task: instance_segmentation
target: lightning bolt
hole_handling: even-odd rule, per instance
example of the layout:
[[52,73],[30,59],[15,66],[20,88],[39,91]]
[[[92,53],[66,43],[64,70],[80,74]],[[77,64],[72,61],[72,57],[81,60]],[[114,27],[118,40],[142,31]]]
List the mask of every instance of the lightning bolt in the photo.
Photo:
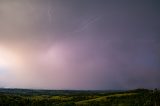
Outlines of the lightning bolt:
[[48,3],[48,7],[47,11],[49,24],[53,23],[52,22],[52,15],[51,11],[52,9],[49,2]]
[[101,19],[102,16],[98,16],[100,17],[95,17],[91,18],[88,20],[87,21],[81,28],[79,28],[72,33],[74,33],[81,32],[86,29],[92,24],[96,22]]

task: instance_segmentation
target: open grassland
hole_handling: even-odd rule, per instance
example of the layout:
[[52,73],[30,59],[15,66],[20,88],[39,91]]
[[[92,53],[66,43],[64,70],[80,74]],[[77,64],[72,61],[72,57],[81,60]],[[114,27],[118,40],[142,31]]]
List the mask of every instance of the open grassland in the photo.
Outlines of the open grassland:
[[98,102],[105,101],[108,99],[106,98],[115,97],[120,97],[125,96],[123,97],[128,96],[136,95],[138,93],[124,93],[122,94],[113,94],[106,96],[100,96],[94,99],[85,100],[77,102],[76,103],[77,105],[88,104],[92,102]]

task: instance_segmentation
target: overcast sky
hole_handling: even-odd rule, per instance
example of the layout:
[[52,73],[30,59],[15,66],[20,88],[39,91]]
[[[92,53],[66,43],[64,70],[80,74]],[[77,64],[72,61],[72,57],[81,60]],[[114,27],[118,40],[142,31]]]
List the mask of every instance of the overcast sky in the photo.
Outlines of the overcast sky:
[[160,88],[160,19],[160,4],[159,0],[0,0],[0,87],[23,88],[61,89],[120,89],[149,88]]

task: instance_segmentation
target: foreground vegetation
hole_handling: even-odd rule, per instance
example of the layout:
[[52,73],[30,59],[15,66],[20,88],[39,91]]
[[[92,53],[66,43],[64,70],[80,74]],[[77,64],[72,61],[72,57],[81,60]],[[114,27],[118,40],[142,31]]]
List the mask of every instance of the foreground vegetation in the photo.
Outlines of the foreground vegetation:
[[139,89],[135,90],[127,91],[75,91],[69,90],[71,91],[65,90],[35,90],[17,89],[0,89],[0,106],[160,106],[160,91],[156,89],[154,90]]

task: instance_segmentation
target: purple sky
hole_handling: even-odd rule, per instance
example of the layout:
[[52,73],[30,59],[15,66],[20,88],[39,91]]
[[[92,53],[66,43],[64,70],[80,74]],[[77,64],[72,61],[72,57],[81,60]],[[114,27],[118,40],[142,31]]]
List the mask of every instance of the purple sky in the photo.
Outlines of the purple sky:
[[160,88],[160,29],[160,2],[157,0],[1,0],[0,3],[0,87],[27,88],[58,89],[120,89],[149,88]]

